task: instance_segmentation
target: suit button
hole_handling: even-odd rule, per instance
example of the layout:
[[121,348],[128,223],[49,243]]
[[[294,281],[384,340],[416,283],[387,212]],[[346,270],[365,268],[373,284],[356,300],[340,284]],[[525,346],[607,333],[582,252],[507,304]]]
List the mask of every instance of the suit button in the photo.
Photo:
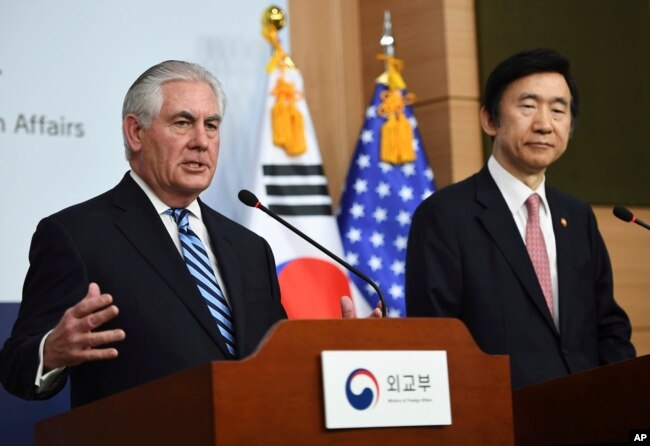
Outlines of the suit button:
[[561,350],[563,355],[567,356],[566,355],[568,354],[568,350],[566,348],[562,348]]

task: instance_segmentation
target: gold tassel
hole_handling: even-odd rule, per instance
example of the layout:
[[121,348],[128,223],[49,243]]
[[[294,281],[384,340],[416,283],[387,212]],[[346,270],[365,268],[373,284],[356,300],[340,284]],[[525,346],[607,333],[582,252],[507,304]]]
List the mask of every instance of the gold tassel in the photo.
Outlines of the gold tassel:
[[381,161],[393,164],[401,164],[415,161],[416,156],[412,146],[413,146],[412,130],[410,124],[403,114],[399,115],[391,114],[382,127],[381,136],[382,138],[380,152]]
[[303,116],[296,106],[295,102],[300,99],[300,95],[296,92],[293,84],[284,80],[283,78],[279,78],[272,93],[276,98],[276,102],[271,111],[271,120],[273,139],[273,144],[284,149],[289,156],[298,156],[302,154],[306,151],[306,146]]
[[407,94],[405,98],[400,91],[407,87],[400,74],[403,64],[401,60],[385,55],[378,55],[377,57],[387,62],[388,70],[387,74],[388,80],[388,90],[381,94],[381,103],[377,111],[379,115],[386,118],[386,122],[382,125],[380,155],[381,161],[393,164],[400,164],[413,162],[416,158],[413,148],[413,131],[409,122],[404,113],[404,107],[413,103],[415,98],[413,94]]
[[377,111],[380,116],[386,117],[386,122],[382,125],[381,138],[380,158],[384,162],[395,164],[401,164],[415,161],[416,156],[413,147],[413,131],[409,122],[403,112],[404,106],[412,100],[412,96],[408,95],[404,98],[400,90],[386,90],[381,95],[381,102]]

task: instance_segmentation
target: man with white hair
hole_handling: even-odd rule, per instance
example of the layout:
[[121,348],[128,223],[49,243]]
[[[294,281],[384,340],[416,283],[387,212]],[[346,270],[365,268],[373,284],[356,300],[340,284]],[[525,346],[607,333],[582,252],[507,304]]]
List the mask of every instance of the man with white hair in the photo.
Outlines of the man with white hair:
[[198,195],[210,185],[217,166],[225,98],[218,79],[198,64],[168,60],[149,69],[134,82],[124,99],[123,130],[127,158],[131,169],[114,189],[41,220],[33,237],[20,312],[11,336],[0,353],[0,380],[9,392],[26,399],[47,399],[61,390],[70,375],[72,407],[77,406],[184,369],[214,360],[237,359],[252,353],[271,325],[287,316],[281,304],[273,254],[265,240],[202,203]]

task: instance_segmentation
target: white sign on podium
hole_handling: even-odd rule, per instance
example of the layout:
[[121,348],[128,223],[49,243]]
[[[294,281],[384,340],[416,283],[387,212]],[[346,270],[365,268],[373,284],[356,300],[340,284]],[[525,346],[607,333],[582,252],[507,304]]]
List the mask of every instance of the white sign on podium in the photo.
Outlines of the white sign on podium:
[[447,360],[446,351],[323,351],[321,356],[323,378],[326,426],[328,429],[372,427],[450,425],[452,421],[451,415]]

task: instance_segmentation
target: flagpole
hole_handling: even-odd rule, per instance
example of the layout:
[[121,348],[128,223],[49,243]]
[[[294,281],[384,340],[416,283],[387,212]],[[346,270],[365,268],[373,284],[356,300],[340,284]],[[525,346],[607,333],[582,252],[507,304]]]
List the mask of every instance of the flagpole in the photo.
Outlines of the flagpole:
[[395,45],[395,40],[392,31],[392,24],[390,10],[384,10],[383,33],[379,42],[381,47],[383,47],[386,58],[384,71],[376,81],[388,86],[388,80],[389,60],[394,57],[395,51],[394,47]]
[[380,40],[380,44],[384,49],[385,54],[390,57],[394,57],[394,48],[395,40],[392,33],[392,27],[390,11],[386,10],[384,12],[384,29],[383,34]]

